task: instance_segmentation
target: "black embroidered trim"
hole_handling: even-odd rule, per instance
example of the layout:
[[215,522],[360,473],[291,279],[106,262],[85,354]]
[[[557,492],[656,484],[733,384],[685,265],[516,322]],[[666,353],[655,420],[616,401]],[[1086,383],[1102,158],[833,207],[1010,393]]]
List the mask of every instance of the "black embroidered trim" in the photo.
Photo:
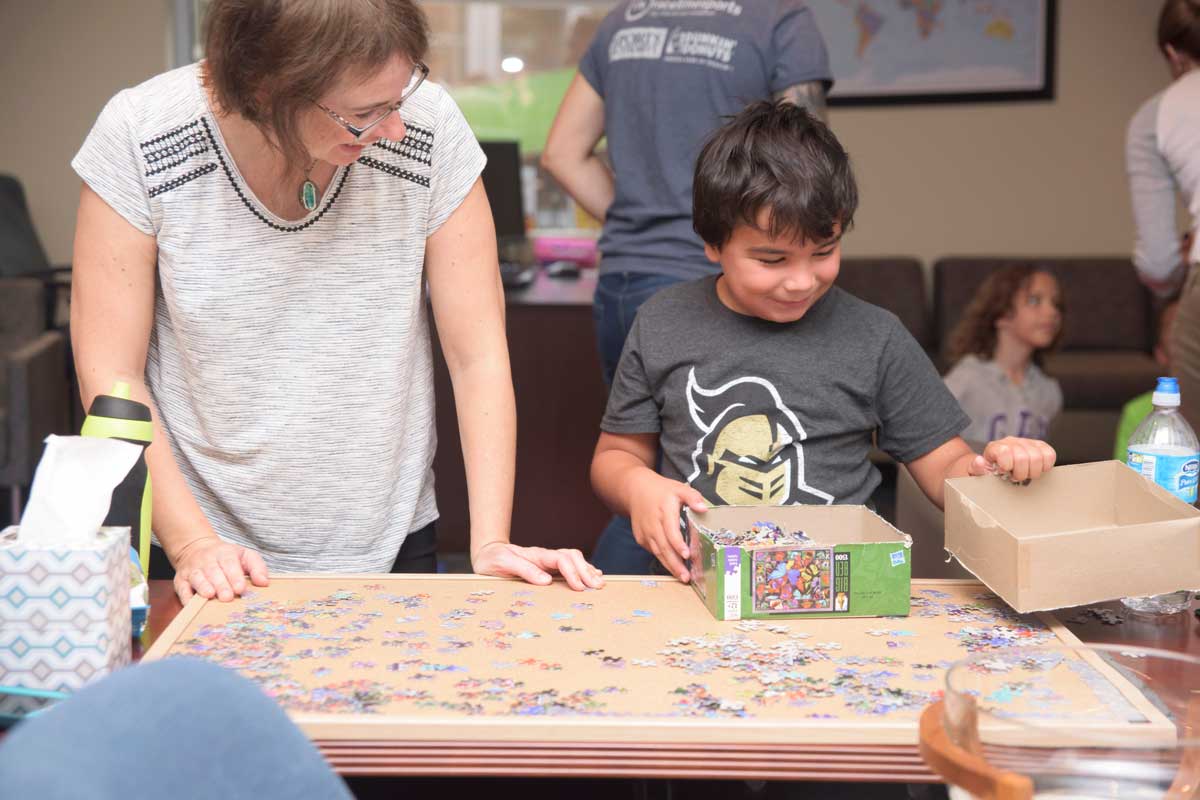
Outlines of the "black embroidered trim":
[[193,157],[207,152],[211,149],[206,142],[197,142],[198,146],[194,146],[190,149],[182,153],[175,159],[171,161],[165,161],[153,169],[148,171],[146,176],[152,176],[156,175],[183,164]]
[[406,122],[405,125],[409,135],[415,134],[420,138],[432,142],[434,135],[434,130]]
[[430,178],[385,163],[370,157],[362,156],[357,162],[394,176],[405,179],[422,186],[426,188],[430,188]]
[[193,180],[216,170],[218,166],[214,163],[210,163],[196,169],[178,176],[177,177],[158,186],[151,188],[148,192],[148,197],[154,197],[177,188]]
[[431,153],[431,144],[426,144],[419,142],[411,142],[406,138],[397,143],[386,140],[379,140],[375,144],[382,149],[417,161],[430,166],[432,162]]
[[196,131],[172,142],[167,145],[144,154],[144,158],[147,164],[151,166],[156,162],[169,158],[173,155],[177,154],[198,143],[204,143],[203,131]]
[[[325,206],[318,215],[298,225],[292,226],[282,226],[264,216],[254,205],[242,190],[225,159],[206,120],[202,118],[200,121],[204,128],[214,152],[232,187],[245,206],[266,225],[281,232],[299,232],[309,227],[318,221],[332,208],[340,193],[350,172],[351,167],[347,167],[343,172],[341,178]],[[214,170],[216,165],[210,165]]]
[[201,119],[197,119],[187,123],[140,144],[140,148],[144,150],[151,148],[155,145],[164,142],[173,137],[175,137],[191,128],[195,127],[203,121]]

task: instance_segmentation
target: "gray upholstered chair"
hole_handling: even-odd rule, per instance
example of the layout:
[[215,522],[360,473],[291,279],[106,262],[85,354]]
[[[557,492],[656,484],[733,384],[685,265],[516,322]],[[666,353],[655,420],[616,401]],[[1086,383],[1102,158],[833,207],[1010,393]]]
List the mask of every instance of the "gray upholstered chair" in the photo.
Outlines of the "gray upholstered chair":
[[22,490],[30,484],[47,435],[70,433],[66,336],[62,331],[46,330],[41,302],[45,288],[39,280],[24,278],[0,278],[0,352],[0,485],[9,489],[13,523],[19,519],[22,503]]
[[68,305],[71,270],[70,265],[51,265],[34,227],[22,184],[12,175],[0,174],[0,278],[23,277],[38,279],[43,287],[37,306],[42,308],[47,327],[66,327],[69,312]]

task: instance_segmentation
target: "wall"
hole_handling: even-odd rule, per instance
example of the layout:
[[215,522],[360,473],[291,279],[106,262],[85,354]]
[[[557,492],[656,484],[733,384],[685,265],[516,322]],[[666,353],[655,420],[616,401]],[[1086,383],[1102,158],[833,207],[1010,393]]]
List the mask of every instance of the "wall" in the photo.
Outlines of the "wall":
[[1127,254],[1131,250],[1133,231],[1123,160],[1124,135],[1128,120],[1145,99],[1166,84],[1170,77],[1154,43],[1159,2],[1152,0],[1060,0],[1059,9],[1056,100],[1049,102],[931,106],[831,110],[830,122],[852,156],[859,180],[862,200],[855,230],[846,241],[845,252],[854,255],[912,254],[928,262],[944,254]]
[[121,88],[134,85],[164,70],[168,64],[169,0],[0,0],[0,110],[0,172],[15,174],[25,186],[36,227],[53,263],[70,263],[75,215],[80,183],[69,164],[106,101]]
[[[928,261],[945,254],[1128,253],[1133,235],[1123,167],[1123,136],[1128,118],[1143,100],[1166,83],[1166,70],[1154,46],[1154,29],[1159,3],[1152,0],[1059,0],[1057,98],[1053,102],[849,109],[833,109],[830,120],[854,157],[863,195],[857,228],[845,243],[848,255],[912,254]],[[6,117],[0,128],[0,171],[16,173],[26,184],[37,225],[53,261],[70,259],[78,183],[68,163],[106,99],[118,89],[136,83],[166,67],[168,0],[11,0],[0,3],[0,105]]]

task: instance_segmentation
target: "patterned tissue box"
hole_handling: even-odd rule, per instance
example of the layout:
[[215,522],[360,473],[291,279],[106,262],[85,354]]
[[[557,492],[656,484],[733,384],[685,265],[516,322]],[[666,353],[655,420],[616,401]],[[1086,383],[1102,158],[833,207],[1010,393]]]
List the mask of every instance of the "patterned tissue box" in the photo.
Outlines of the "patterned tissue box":
[[71,692],[131,661],[131,637],[129,528],[102,527],[90,546],[72,548],[17,540],[17,526],[11,526],[0,532],[0,684]]

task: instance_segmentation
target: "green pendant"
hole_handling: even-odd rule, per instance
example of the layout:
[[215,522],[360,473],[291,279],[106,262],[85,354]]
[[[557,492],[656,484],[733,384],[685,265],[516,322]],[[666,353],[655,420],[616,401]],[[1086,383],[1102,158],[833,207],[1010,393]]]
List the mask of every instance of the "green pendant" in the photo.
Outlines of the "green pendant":
[[301,203],[306,210],[311,211],[317,207],[318,198],[317,187],[311,180],[306,180],[302,185],[300,195],[300,199]]

